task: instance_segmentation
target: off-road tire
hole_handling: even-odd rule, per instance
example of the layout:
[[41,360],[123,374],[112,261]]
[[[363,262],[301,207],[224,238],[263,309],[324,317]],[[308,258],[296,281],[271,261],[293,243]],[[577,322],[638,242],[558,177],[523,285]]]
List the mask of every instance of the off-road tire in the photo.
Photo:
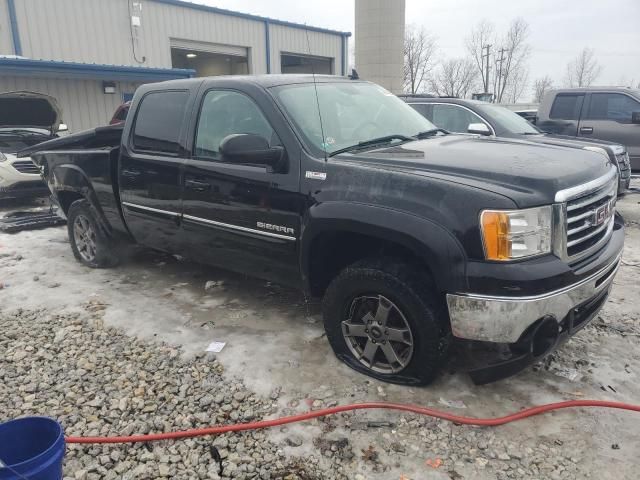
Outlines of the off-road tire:
[[[325,330],[330,344],[339,359],[355,370],[385,382],[409,385],[427,385],[435,379],[448,351],[450,331],[443,300],[439,302],[429,274],[398,260],[382,258],[362,260],[344,269],[330,284],[324,295],[322,306]],[[373,370],[362,363],[356,357],[343,333],[342,322],[348,319],[354,299],[369,296],[381,295],[397,306],[410,327],[413,344],[413,353],[401,372],[381,373]]]
[[[114,241],[106,235],[96,219],[96,214],[88,201],[83,199],[73,202],[67,213],[67,221],[68,233],[72,251],[76,259],[83,264],[92,268],[103,268],[112,267],[118,264],[119,258],[116,253]],[[92,239],[95,246],[93,250],[95,254],[91,256],[81,253],[83,246],[81,238],[77,238],[78,232],[75,227],[77,221],[89,225],[93,234]]]

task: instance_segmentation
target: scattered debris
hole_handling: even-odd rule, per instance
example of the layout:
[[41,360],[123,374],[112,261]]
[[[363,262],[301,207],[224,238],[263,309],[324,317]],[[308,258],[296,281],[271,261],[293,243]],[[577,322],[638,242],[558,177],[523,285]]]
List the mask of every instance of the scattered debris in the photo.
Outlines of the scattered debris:
[[554,374],[561,377],[566,378],[571,381],[576,381],[580,375],[579,371],[573,368],[559,367],[561,368],[556,368],[552,370]]
[[615,443],[611,445],[611,448],[614,450],[619,450],[620,448],[619,444],[617,443]]
[[205,287],[204,287],[206,292],[210,292],[216,289],[216,288],[223,287],[224,285],[224,281],[214,281],[210,280],[205,283]]
[[225,342],[212,341],[208,346],[206,350],[207,352],[220,353],[227,343]]
[[467,408],[465,404],[460,400],[448,400],[441,397],[440,396],[439,403],[442,405],[446,406],[450,408],[462,409],[466,409]]
[[441,458],[437,458],[433,459],[428,459],[425,461],[425,465],[435,469],[438,469],[441,465],[442,467],[443,462]]
[[367,449],[363,449],[361,450],[362,454],[362,459],[366,461],[375,462],[378,460],[379,456],[378,452],[375,449],[371,444]]
[[17,211],[6,214],[4,218],[0,219],[0,231],[8,233],[14,233],[26,230],[36,229],[56,226],[66,224],[66,221],[49,209],[36,211]]

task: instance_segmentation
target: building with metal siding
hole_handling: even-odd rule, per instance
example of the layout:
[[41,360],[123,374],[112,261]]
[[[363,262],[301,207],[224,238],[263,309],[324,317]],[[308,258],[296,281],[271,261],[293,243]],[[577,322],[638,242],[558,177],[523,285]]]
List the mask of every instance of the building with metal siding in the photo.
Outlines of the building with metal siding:
[[[290,73],[307,72],[345,74],[349,33],[328,30],[176,0],[0,0],[0,92],[15,89],[41,91],[58,98],[63,110],[63,120],[75,131],[107,123],[115,108],[134,91],[138,84],[169,78],[240,73]],[[106,84],[114,87],[115,93],[105,93]],[[19,56],[31,60],[9,59],[1,56]]]

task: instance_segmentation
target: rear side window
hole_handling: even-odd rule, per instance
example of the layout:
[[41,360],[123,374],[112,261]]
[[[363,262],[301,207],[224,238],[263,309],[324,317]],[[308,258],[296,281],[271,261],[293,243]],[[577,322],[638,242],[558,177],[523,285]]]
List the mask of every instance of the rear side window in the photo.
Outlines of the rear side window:
[[175,155],[180,151],[179,139],[188,97],[188,91],[165,91],[161,92],[153,92],[145,95],[140,104],[137,111],[133,135],[133,146],[136,151],[147,151]]
[[640,111],[640,102],[637,101],[626,95],[618,93],[592,93],[587,118],[595,120],[610,120],[622,123],[631,123],[632,115],[633,111]]
[[549,117],[553,119],[578,120],[580,118],[580,114],[584,98],[584,94],[558,94],[556,97],[552,106]]

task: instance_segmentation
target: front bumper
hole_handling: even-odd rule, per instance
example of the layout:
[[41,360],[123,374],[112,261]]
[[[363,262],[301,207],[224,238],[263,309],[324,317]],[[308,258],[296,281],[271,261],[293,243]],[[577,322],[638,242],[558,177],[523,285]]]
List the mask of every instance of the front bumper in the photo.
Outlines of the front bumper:
[[447,301],[453,336],[458,338],[499,343],[516,343],[530,326],[545,317],[553,317],[559,324],[575,308],[595,297],[610,287],[620,262],[620,254],[614,260],[590,276],[577,283],[555,291],[539,295],[514,297],[476,295],[472,294],[447,294]]

